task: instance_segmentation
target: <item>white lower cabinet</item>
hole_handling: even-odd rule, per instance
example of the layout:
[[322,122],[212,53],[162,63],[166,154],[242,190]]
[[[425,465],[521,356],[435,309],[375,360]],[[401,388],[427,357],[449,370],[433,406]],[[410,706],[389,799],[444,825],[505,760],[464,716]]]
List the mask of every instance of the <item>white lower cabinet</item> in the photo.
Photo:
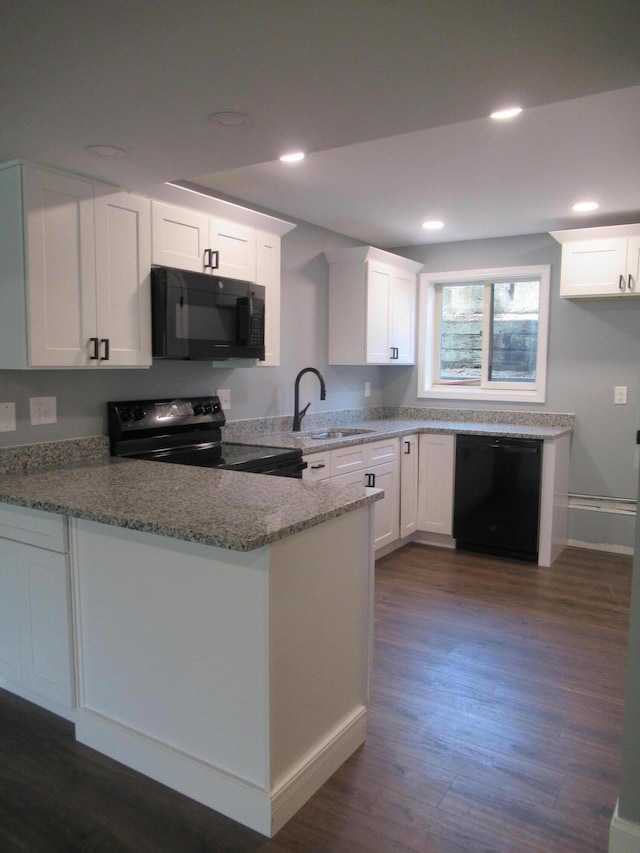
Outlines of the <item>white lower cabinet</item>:
[[307,468],[303,473],[303,479],[310,482],[328,480],[332,483],[344,485],[356,483],[383,489],[385,493],[384,498],[374,504],[374,546],[377,550],[399,539],[400,475],[399,452],[399,439],[393,438],[375,442],[351,445],[306,456]]
[[419,446],[418,435],[403,436],[400,442],[400,509],[399,534],[402,539],[417,531],[418,517],[418,458]]
[[0,505],[0,685],[51,710],[63,713],[74,706],[74,684],[72,662],[72,639],[70,609],[69,557],[66,519],[61,516],[23,508]]
[[453,527],[453,497],[455,454],[455,435],[426,433],[419,436],[418,507],[418,530],[451,536]]

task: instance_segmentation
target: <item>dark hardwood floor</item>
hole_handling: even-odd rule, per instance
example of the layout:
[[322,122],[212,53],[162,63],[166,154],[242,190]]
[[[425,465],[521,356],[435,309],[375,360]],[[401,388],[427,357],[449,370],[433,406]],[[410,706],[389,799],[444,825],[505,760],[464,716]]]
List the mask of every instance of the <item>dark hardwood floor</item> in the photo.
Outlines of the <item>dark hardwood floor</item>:
[[271,841],[74,742],[72,725],[0,690],[0,849],[1,853],[63,851],[67,853],[201,853],[219,851],[274,853],[349,851],[365,853],[605,853],[610,819],[616,802],[631,569],[630,557],[568,548],[551,569],[479,555],[411,545],[377,562],[373,696],[367,741]]

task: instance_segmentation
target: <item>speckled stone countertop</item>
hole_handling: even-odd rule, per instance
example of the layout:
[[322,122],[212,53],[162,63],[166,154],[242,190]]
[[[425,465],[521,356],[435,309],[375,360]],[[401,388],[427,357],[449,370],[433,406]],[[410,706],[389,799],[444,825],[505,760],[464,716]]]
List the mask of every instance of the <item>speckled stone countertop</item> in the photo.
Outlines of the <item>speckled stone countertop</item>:
[[320,483],[308,484],[300,480],[143,461],[116,460],[108,457],[88,463],[0,476],[0,502],[32,508],[237,551],[250,551],[326,521],[379,499],[383,492],[360,485],[332,486]]
[[[326,416],[317,417],[313,425],[305,423],[305,428],[297,433],[287,430],[269,431],[270,420],[258,421],[229,422],[224,429],[225,440],[253,444],[258,443],[281,448],[300,448],[305,455],[353,444],[368,442],[390,437],[424,433],[492,435],[502,437],[553,440],[574,430],[574,415],[568,414],[493,412],[481,412],[465,410],[418,410],[403,410],[411,417],[393,417],[363,418],[351,417],[346,412],[337,412],[327,423]],[[359,430],[356,434],[337,436],[333,438],[312,438],[330,427],[339,431],[341,427],[351,430]],[[451,415],[460,417],[460,420],[451,419]]]

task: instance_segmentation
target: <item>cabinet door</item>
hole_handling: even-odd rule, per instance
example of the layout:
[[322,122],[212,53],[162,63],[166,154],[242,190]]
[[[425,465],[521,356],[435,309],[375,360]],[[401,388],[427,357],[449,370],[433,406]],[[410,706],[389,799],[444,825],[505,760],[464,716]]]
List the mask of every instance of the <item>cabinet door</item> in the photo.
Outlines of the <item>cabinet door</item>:
[[209,228],[209,217],[199,212],[169,205],[159,202],[152,202],[152,262],[157,265],[173,267],[200,272],[204,271],[204,253],[210,247]]
[[418,452],[419,444],[417,435],[412,435],[401,438],[401,450],[400,461],[401,465],[400,482],[400,537],[405,537],[417,530],[418,506]]
[[414,274],[398,270],[394,272],[390,295],[390,321],[389,344],[392,353],[391,358],[391,364],[413,364],[415,360],[416,293],[416,278]]
[[620,277],[624,277],[627,261],[627,238],[613,238],[612,239],[582,240],[563,244],[562,257],[560,295],[564,297],[586,297],[623,295],[624,291],[620,286]]
[[371,364],[387,364],[390,360],[389,337],[389,308],[392,274],[391,267],[372,261],[367,261],[366,282],[367,286],[366,305],[367,316],[366,321],[366,363]]
[[383,499],[376,502],[374,516],[374,546],[376,550],[393,542],[399,538],[399,466],[398,462],[390,462],[385,464],[366,469],[365,474],[373,473],[374,477],[374,484],[376,488],[384,489],[385,494]]
[[98,314],[99,360],[91,363],[101,366],[113,367],[150,366],[151,362],[150,250],[150,204],[148,200],[122,192],[97,196],[95,205]]
[[632,237],[628,239],[627,254],[626,281],[626,295],[640,296],[640,237]]
[[23,190],[26,226],[27,288],[29,343],[29,363],[30,367],[87,366],[90,354],[90,338],[96,335],[96,274],[94,232],[93,183],[81,179],[25,165],[23,173]]
[[68,559],[66,555],[7,540],[0,539],[0,676],[30,693],[69,708],[73,706],[73,685],[71,661],[71,643],[68,568]]
[[22,555],[20,547],[15,543],[0,539],[0,678],[17,685],[21,683],[22,674],[20,628],[20,607],[22,564]]
[[213,217],[210,221],[210,237],[209,248],[218,253],[217,260],[217,266],[214,265],[214,270],[218,275],[254,282],[256,281],[256,233],[254,229],[240,224]]
[[452,535],[453,522],[454,450],[455,444],[453,435],[421,434],[419,442],[418,516],[418,530],[446,535]]
[[280,362],[280,288],[281,266],[281,242],[279,237],[266,232],[258,231],[256,235],[256,283],[265,287],[265,360],[258,362],[258,366],[278,366]]
[[23,567],[21,605],[22,685],[26,690],[69,708],[73,706],[73,685],[71,661],[71,645],[68,567],[68,556],[26,546],[16,545],[22,552]]

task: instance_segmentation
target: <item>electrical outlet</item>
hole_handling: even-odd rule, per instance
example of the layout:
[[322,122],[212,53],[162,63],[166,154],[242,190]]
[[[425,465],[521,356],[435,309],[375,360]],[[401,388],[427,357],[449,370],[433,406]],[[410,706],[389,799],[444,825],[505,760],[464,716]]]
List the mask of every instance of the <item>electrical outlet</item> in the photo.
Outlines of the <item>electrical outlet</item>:
[[216,394],[219,398],[222,409],[226,412],[231,408],[230,389],[216,389]]
[[614,404],[619,405],[627,405],[627,386],[614,386]]
[[368,380],[367,382],[366,380],[364,390],[364,394],[365,398],[366,398],[370,397],[371,391],[371,384]]
[[56,397],[39,397],[37,398],[30,398],[30,415],[31,425],[38,425],[53,424],[57,422],[57,416]]
[[16,431],[15,408],[15,403],[11,402],[0,403],[0,431]]

